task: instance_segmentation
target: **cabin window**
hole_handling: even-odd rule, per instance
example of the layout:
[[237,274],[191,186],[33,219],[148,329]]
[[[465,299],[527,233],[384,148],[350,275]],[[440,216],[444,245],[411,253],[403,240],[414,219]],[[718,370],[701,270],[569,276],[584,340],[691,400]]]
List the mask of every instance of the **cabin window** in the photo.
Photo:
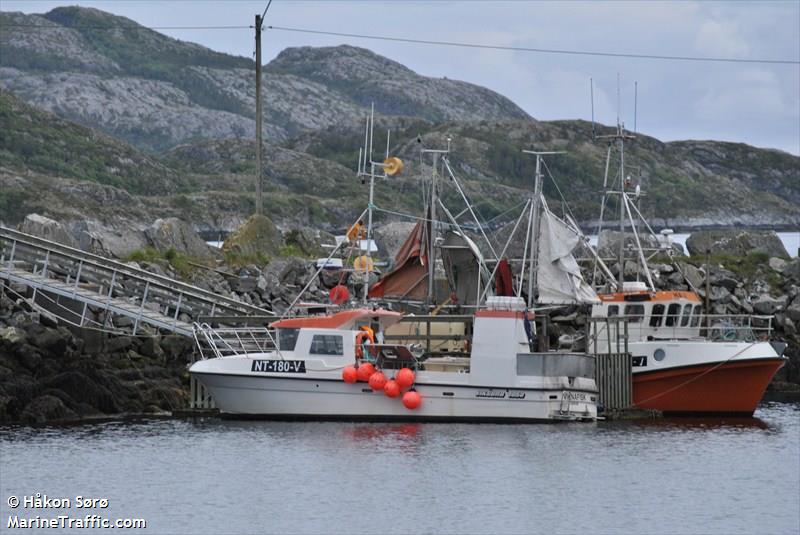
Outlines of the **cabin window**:
[[617,305],[612,305],[608,307],[608,314],[606,314],[610,317],[613,316],[617,316],[619,313],[619,306]]
[[341,335],[314,335],[311,343],[310,354],[325,355],[343,355],[343,340]]
[[683,311],[681,322],[681,327],[686,327],[689,323],[690,318],[692,309],[692,305],[688,304],[684,306]]
[[638,304],[633,305],[626,305],[625,310],[625,314],[628,318],[629,322],[634,323],[638,323],[643,319],[644,313],[644,305]]
[[671,303],[668,308],[665,325],[669,327],[677,326],[681,307],[679,303]]
[[278,337],[279,349],[283,351],[293,351],[295,348],[299,333],[299,329],[289,329],[283,328],[278,330]]
[[691,325],[693,327],[697,327],[699,324],[701,317],[702,313],[702,309],[700,305],[695,305],[692,318]]
[[663,315],[666,307],[662,304],[655,304],[652,309],[652,312],[649,325],[652,327],[661,327],[663,320]]

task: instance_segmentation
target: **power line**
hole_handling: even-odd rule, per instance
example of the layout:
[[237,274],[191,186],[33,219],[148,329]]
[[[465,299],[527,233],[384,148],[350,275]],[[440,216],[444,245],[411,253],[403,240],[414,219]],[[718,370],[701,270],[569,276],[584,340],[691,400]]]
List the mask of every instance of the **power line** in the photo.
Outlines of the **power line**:
[[781,64],[800,65],[800,60],[747,59],[738,58],[705,57],[625,53],[601,52],[574,50],[537,48],[481,44],[449,41],[427,40],[398,37],[358,34],[317,30],[276,26],[267,26],[267,29],[291,32],[365,39],[397,42],[482,49],[569,55],[575,55],[645,59],[683,61],[767,64]]
[[61,29],[80,30],[117,30],[121,29],[126,30],[229,30],[252,29],[253,25],[229,25],[225,26],[221,25],[209,26],[157,26],[147,27],[139,25],[103,25],[99,26],[89,25],[74,26],[45,24],[32,24],[14,23],[12,24],[0,24],[0,29],[13,28]]

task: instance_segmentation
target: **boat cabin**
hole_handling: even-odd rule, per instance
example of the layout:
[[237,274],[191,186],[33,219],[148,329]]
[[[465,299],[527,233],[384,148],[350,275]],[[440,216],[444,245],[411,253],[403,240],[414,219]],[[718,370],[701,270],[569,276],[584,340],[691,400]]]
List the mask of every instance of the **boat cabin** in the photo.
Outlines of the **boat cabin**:
[[[696,293],[687,291],[651,291],[639,286],[632,290],[626,282],[625,291],[598,295],[601,302],[592,307],[592,318],[606,318],[623,317],[627,319],[630,341],[668,339],[690,339],[699,337],[702,325],[703,311],[700,298]],[[607,337],[600,331],[597,336],[607,341]],[[612,340],[616,327],[609,327],[612,331]]]

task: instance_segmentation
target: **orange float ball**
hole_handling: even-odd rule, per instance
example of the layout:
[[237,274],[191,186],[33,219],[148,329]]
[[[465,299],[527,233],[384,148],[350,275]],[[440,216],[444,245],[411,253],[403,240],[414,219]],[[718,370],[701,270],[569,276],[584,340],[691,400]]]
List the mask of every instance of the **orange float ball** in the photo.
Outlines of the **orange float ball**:
[[413,371],[408,368],[402,368],[396,373],[395,379],[402,390],[408,388],[413,384],[415,379],[415,375]]
[[368,382],[370,377],[376,372],[375,367],[370,363],[362,363],[357,369],[357,377],[358,381],[364,382]]
[[384,386],[384,392],[386,396],[392,398],[396,398],[400,393],[400,388],[397,382],[393,379],[387,381]]
[[384,389],[384,387],[386,384],[387,380],[385,376],[381,371],[373,373],[368,382],[371,389],[376,392]]
[[358,373],[355,367],[351,366],[346,366],[342,371],[342,378],[345,383],[356,383],[358,379]]
[[417,408],[421,405],[422,401],[422,396],[417,392],[412,390],[405,393],[402,398],[402,402],[404,406],[408,409],[412,410]]

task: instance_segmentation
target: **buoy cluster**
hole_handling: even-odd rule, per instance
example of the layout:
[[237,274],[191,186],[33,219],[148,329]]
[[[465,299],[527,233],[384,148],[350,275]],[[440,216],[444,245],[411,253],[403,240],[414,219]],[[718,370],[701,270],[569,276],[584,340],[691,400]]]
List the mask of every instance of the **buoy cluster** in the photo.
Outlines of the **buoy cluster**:
[[382,391],[388,398],[397,398],[402,394],[401,400],[404,406],[411,410],[416,409],[422,404],[422,396],[412,388],[415,380],[415,374],[410,368],[402,368],[396,372],[393,378],[388,379],[382,371],[377,370],[372,363],[362,363],[357,366],[348,366],[343,369],[342,376],[344,382],[352,384],[358,382],[366,382],[374,392]]

